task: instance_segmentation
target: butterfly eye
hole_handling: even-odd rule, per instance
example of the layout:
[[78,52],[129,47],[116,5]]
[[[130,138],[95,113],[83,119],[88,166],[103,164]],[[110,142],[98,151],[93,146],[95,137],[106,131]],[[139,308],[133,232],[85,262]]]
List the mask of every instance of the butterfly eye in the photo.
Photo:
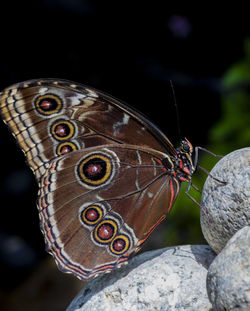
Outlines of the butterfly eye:
[[182,147],[183,151],[188,153],[189,151],[190,153],[190,148],[189,144],[185,141],[182,142]]

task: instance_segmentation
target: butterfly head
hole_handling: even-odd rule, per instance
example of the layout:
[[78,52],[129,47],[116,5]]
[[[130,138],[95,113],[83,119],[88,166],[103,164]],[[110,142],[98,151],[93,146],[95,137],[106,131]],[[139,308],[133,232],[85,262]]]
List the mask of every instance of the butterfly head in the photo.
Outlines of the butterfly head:
[[193,151],[193,147],[191,143],[187,140],[187,138],[184,139],[186,140],[181,141],[181,143],[180,148],[181,152],[190,154],[190,156],[192,155]]

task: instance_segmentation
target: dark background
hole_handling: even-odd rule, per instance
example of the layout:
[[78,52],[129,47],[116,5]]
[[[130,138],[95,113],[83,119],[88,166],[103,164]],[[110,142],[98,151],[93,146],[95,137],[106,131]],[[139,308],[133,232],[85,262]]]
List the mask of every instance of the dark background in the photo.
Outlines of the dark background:
[[[195,145],[215,147],[209,139],[209,129],[222,118],[221,99],[223,91],[221,79],[230,66],[243,57],[243,41],[250,34],[249,21],[249,9],[243,8],[215,7],[210,2],[193,6],[187,5],[163,4],[163,2],[66,0],[30,0],[26,1],[11,1],[1,5],[0,31],[1,35],[0,79],[0,90],[14,83],[33,78],[63,78],[86,84],[106,92],[126,102],[141,111],[162,129],[174,144],[178,144],[180,138],[186,137]],[[84,283],[78,283],[54,269],[54,264],[45,253],[43,239],[39,230],[39,221],[35,205],[37,190],[35,180],[27,167],[23,156],[2,121],[0,125],[1,171],[0,190],[1,206],[0,229],[0,310],[50,310],[63,310]],[[181,135],[179,135],[176,113],[174,103],[176,99],[178,105]],[[173,83],[174,92],[170,84],[170,79]]]

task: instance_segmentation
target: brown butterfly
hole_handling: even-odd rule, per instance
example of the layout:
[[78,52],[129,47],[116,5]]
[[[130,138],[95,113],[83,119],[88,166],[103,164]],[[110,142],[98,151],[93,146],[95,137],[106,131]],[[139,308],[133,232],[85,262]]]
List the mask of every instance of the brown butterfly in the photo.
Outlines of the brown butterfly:
[[9,127],[22,149],[39,185],[38,207],[42,230],[48,251],[53,255],[60,270],[64,272],[72,273],[82,280],[87,280],[101,273],[110,271],[128,260],[133,253],[137,252],[155,228],[168,214],[179,192],[181,181],[190,182],[197,160],[193,166],[191,156],[194,149],[188,140],[182,141],[180,147],[176,149],[168,139],[158,128],[142,115],[130,107],[99,91],[73,82],[62,80],[43,79],[29,81],[17,84],[5,89],[0,95],[0,110],[3,120]]

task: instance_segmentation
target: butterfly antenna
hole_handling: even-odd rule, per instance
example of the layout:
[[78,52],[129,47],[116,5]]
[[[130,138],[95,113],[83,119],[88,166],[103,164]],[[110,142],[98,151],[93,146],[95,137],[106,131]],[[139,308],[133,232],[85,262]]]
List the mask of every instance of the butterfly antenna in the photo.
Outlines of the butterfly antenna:
[[177,127],[178,131],[179,139],[181,139],[181,134],[180,123],[179,112],[177,103],[176,98],[174,87],[172,80],[170,80],[170,84],[172,91],[174,102],[175,109],[176,111],[176,115]]

